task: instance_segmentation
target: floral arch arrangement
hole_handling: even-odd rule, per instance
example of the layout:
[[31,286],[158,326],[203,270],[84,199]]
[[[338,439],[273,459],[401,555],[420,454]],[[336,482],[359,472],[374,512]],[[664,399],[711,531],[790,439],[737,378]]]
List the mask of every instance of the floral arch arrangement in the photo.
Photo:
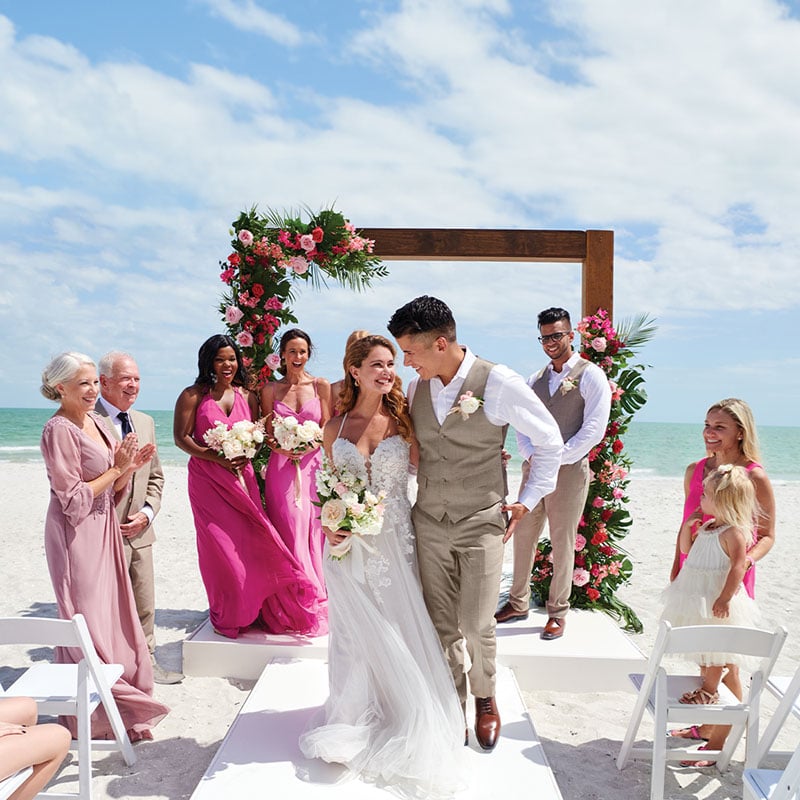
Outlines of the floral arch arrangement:
[[[644,314],[615,330],[607,312],[601,308],[594,314],[583,318],[576,328],[581,337],[581,355],[601,367],[608,377],[612,391],[611,412],[604,439],[589,453],[591,480],[587,499],[577,532],[573,581],[570,603],[573,607],[604,611],[622,622],[625,630],[641,633],[643,626],[635,611],[615,596],[616,589],[631,578],[633,563],[619,544],[628,532],[633,519],[626,507],[631,460],[625,453],[622,438],[635,414],[645,403],[647,398],[644,388],[643,365],[630,364],[637,350],[651,339],[656,329]],[[532,594],[543,604],[548,597],[552,573],[551,542],[545,538],[538,543],[531,579]]]
[[387,276],[388,271],[377,256],[373,255],[374,241],[362,237],[344,216],[332,208],[313,213],[308,211],[309,221],[303,221],[299,214],[282,215],[272,210],[262,214],[254,207],[248,212],[244,212],[231,224],[232,251],[225,261],[220,262],[222,281],[228,286],[219,307],[228,332],[239,344],[256,387],[261,387],[281,364],[275,349],[274,335],[280,326],[298,322],[290,307],[297,282],[309,282],[317,288],[329,278],[346,287],[359,291],[368,287],[374,279]]

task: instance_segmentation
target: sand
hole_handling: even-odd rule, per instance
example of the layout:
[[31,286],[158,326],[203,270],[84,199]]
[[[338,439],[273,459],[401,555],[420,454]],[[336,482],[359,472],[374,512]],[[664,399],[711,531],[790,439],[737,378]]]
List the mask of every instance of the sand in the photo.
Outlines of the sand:
[[[138,763],[129,769],[117,754],[95,756],[94,797],[180,800],[190,797],[252,685],[249,681],[188,677],[180,685],[156,687],[155,696],[171,708],[171,713],[154,731],[155,741],[136,745]],[[620,773],[614,765],[635,698],[626,692],[584,693],[526,691],[525,699],[565,800],[649,797],[650,767],[636,762]],[[43,529],[48,497],[48,483],[41,463],[0,463],[0,483],[3,487],[3,555],[0,570],[0,616],[55,615],[55,604],[44,556]],[[180,669],[181,641],[206,618],[207,604],[197,567],[192,518],[186,494],[186,469],[168,465],[162,510],[158,517],[155,553],[157,585],[157,658],[167,668]],[[638,479],[635,475],[629,487],[634,526],[625,544],[635,563],[633,580],[619,595],[638,612],[646,631],[632,639],[643,652],[650,653],[659,614],[658,593],[667,580],[682,502],[681,479]],[[797,598],[795,566],[800,558],[800,539],[794,539],[793,524],[800,511],[800,483],[776,483],[777,542],[771,554],[758,566],[757,595],[767,628],[783,623],[790,633],[778,665],[779,674],[791,675],[800,661],[800,603]],[[730,769],[723,775],[714,770],[668,770],[667,795],[707,798],[741,797],[742,744]],[[7,686],[30,660],[50,657],[49,650],[0,647],[0,666],[0,683]],[[788,750],[800,742],[800,723],[790,719],[776,745]],[[63,791],[76,790],[76,768],[69,764],[55,781]],[[763,702],[763,724],[776,704],[769,696]]]

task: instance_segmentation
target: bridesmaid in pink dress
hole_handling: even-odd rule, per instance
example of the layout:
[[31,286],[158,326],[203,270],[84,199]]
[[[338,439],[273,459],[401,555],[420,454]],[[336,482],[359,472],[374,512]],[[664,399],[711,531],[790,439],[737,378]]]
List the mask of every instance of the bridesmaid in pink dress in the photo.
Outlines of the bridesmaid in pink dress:
[[[111,689],[131,740],[152,739],[151,729],[168,713],[168,708],[154,700],[152,664],[132,593],[114,501],[115,493],[124,491],[134,471],[150,461],[156,449],[151,443],[139,449],[135,434],[131,434],[116,448],[99,416],[94,413],[99,384],[94,361],[81,353],[64,353],[54,359],[43,372],[41,392],[47,399],[60,401],[60,408],[45,425],[40,443],[51,488],[50,502],[45,523],[45,553],[61,619],[80,613],[85,617],[97,654],[103,662],[123,665],[123,675]],[[92,737],[109,738],[113,735],[105,712],[99,707],[92,716]],[[62,663],[78,663],[81,652],[59,647],[56,660]],[[62,718],[75,737],[75,718]]]
[[[280,449],[273,437],[273,416],[294,417],[301,423],[312,419],[322,428],[331,416],[331,391],[329,382],[309,374],[304,370],[313,350],[310,338],[302,329],[289,329],[282,337],[279,350],[284,377],[276,382],[267,383],[260,392],[261,408],[266,420],[268,440],[273,448],[265,475],[265,504],[269,517],[286,545],[295,556],[307,576],[313,580],[320,593],[325,594],[322,560],[324,538],[319,517],[319,509],[311,502],[317,500],[315,476],[321,462],[321,452],[319,447],[300,456]],[[326,609],[321,608],[320,623],[326,625]]]
[[258,413],[256,396],[246,388],[248,380],[237,344],[231,336],[214,335],[201,346],[198,359],[199,374],[194,384],[183,391],[177,401],[174,418],[175,444],[191,456],[188,466],[188,490],[196,528],[199,565],[208,598],[210,620],[216,632],[230,638],[237,638],[243,629],[256,624],[273,633],[293,632],[314,635],[320,632],[318,617],[324,596],[303,571],[264,513],[252,464],[243,456],[229,460],[204,444],[203,434],[220,420],[230,427],[237,421],[254,419]]

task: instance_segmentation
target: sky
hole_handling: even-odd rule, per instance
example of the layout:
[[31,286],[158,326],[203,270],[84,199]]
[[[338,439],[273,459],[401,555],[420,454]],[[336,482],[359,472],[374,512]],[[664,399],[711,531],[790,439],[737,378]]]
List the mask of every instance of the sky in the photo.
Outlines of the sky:
[[[0,0],[0,332],[6,345],[0,363],[0,407],[46,406],[38,391],[41,371],[54,354],[73,349],[98,357],[111,348],[131,351],[142,370],[141,409],[168,409],[196,374],[197,348],[211,333],[221,332],[219,263],[230,251],[230,224],[244,209],[338,208],[358,227],[604,229],[615,231],[615,320],[646,313],[655,319],[657,334],[640,352],[649,400],[637,420],[701,423],[707,406],[724,396],[744,397],[762,425],[795,425],[794,398],[800,395],[800,365],[795,344],[800,294],[800,0],[650,0],[292,0],[182,0],[115,3]],[[526,376],[546,363],[535,337],[538,311],[560,305],[580,317],[580,264],[388,262],[390,275],[361,296],[339,288],[303,289],[294,310],[317,347],[310,371],[333,380],[340,377],[343,342],[354,327],[382,333],[393,310],[419,294],[437,295],[453,308],[461,341],[486,358],[507,364]]]

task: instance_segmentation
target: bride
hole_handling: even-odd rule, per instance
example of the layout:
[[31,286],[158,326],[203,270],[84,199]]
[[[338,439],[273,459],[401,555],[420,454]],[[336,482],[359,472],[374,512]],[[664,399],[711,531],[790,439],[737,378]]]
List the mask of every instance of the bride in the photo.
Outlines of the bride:
[[406,797],[450,797],[464,785],[464,716],[437,636],[425,608],[416,571],[414,540],[407,489],[409,457],[415,446],[410,416],[394,366],[395,347],[383,336],[369,335],[352,343],[345,355],[345,377],[341,403],[342,414],[325,425],[323,448],[338,469],[365,475],[373,492],[387,493],[381,534],[370,538],[369,549],[354,546],[344,558],[331,558],[330,548],[343,543],[349,531],[324,529],[327,541],[324,568],[329,596],[329,697],[311,728],[300,737],[303,755],[345,765],[353,776],[385,786]]

